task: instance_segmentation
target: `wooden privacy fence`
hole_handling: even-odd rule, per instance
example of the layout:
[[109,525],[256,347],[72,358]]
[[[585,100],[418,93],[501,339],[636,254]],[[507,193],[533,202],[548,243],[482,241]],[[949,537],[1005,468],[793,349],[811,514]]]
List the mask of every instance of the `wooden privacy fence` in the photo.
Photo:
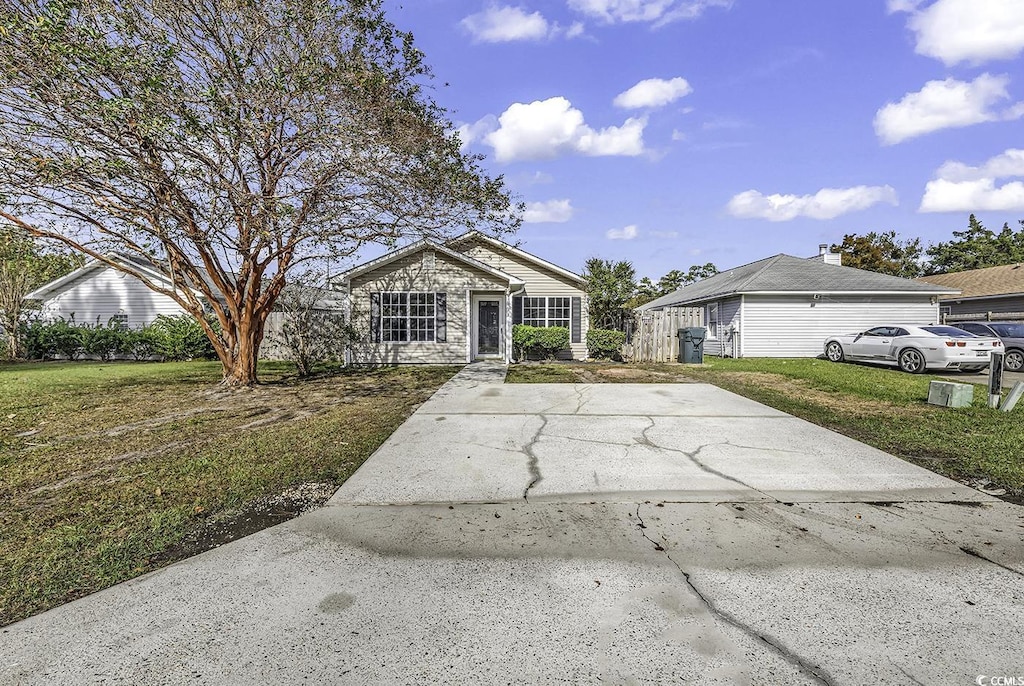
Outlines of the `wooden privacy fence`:
[[635,362],[673,362],[678,360],[681,341],[678,336],[678,328],[703,326],[703,308],[683,307],[670,307],[660,310],[637,313],[637,325],[630,343],[626,344],[625,356]]
[[942,324],[966,321],[1024,321],[1024,312],[983,312],[981,313],[961,313],[957,314],[947,313],[942,313]]

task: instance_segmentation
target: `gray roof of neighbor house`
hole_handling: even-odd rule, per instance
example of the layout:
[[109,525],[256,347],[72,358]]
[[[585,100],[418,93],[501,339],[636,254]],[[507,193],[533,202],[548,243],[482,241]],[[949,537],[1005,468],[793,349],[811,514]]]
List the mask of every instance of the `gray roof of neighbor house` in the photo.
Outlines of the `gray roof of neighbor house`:
[[1024,293],[1024,265],[1020,264],[1005,265],[951,273],[919,277],[919,281],[925,282],[960,290],[960,295],[944,295],[940,299],[966,299],[999,296],[1012,296]]
[[759,293],[917,293],[939,295],[957,293],[955,289],[849,267],[828,264],[816,258],[800,258],[780,254],[745,265],[721,272],[640,306],[638,310],[660,309],[664,307],[702,302],[733,295]]

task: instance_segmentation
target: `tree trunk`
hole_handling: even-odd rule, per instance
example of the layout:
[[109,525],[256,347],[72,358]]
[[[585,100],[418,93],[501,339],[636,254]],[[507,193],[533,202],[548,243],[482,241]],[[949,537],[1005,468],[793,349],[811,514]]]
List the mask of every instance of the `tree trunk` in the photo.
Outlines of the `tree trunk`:
[[264,322],[255,313],[245,313],[235,328],[234,347],[221,357],[223,372],[222,384],[230,386],[251,386],[258,383],[257,371],[258,353],[264,334]]

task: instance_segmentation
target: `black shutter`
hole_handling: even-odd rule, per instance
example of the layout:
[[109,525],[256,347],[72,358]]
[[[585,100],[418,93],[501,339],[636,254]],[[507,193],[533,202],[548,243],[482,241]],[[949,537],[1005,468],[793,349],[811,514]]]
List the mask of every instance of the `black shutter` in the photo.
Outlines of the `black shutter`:
[[571,343],[581,343],[581,297],[572,297],[571,302]]
[[521,324],[523,319],[523,296],[517,296],[512,298],[512,319],[513,325]]
[[375,292],[370,294],[370,314],[371,340],[376,343],[381,343],[381,293]]
[[435,338],[436,342],[446,342],[447,320],[446,293],[439,292],[435,294]]

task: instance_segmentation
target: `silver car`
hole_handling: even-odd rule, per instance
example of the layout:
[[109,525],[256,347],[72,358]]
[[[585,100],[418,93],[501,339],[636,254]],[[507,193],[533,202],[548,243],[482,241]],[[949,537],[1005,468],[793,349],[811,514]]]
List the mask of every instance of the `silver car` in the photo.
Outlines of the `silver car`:
[[1004,368],[1010,371],[1021,371],[1024,367],[1024,323],[1016,322],[961,322],[954,325],[976,335],[983,336],[995,336],[1001,339],[1005,349]]
[[941,325],[911,325],[897,324],[874,327],[863,332],[830,337],[826,340],[824,350],[826,358],[834,362],[851,361],[898,366],[902,371],[910,373],[922,373],[928,369],[978,371],[990,366],[992,350],[1001,351],[1002,343],[998,337],[981,337],[956,327]]

